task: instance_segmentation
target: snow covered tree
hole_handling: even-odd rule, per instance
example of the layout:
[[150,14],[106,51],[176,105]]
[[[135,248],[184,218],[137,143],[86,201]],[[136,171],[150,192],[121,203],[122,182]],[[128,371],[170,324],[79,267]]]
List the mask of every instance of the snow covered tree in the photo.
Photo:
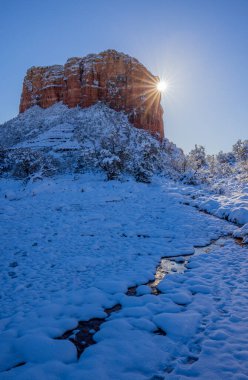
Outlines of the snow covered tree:
[[12,174],[14,177],[21,178],[26,178],[33,174],[34,173],[40,170],[41,167],[40,154],[39,152],[32,151],[29,149],[17,149],[15,150],[9,154],[8,159],[8,163],[9,165],[12,169]]
[[248,159],[248,140],[245,140],[243,141],[239,139],[233,146],[233,153],[237,160],[238,161],[247,161]]
[[107,175],[107,179],[110,180],[116,179],[120,173],[120,159],[117,155],[113,154],[109,151],[105,149],[102,149],[101,153],[100,151],[99,163],[101,168],[105,171]]
[[235,158],[234,154],[230,152],[226,153],[225,153],[222,151],[221,151],[217,154],[216,158],[217,162],[221,164],[225,163],[231,165],[235,163]]
[[190,151],[187,158],[189,167],[197,171],[201,168],[207,165],[205,149],[203,146],[195,144],[195,148]]

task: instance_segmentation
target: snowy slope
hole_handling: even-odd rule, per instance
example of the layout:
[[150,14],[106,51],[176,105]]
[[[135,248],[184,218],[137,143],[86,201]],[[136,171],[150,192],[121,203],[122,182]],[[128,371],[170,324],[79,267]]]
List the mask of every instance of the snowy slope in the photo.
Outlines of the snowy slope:
[[[159,178],[149,185],[135,182],[131,179],[124,181],[105,181],[103,174],[59,176],[25,184],[11,179],[1,180],[0,190],[1,263],[1,355],[1,379],[51,379],[148,380],[167,379],[179,380],[191,378],[206,379],[248,379],[247,356],[247,299],[248,249],[237,244],[230,235],[238,228],[223,220],[201,213],[192,207],[182,204],[184,198],[183,191],[173,183]],[[54,339],[63,335],[67,330],[76,329],[79,321],[86,321],[94,317],[107,318],[106,309],[118,304],[120,308],[111,313],[98,332],[92,332],[96,343],[87,348],[78,360],[75,345],[68,339]],[[166,275],[157,286],[161,293],[152,295],[150,286],[139,286],[153,279],[156,268],[162,256],[173,257],[174,262],[186,262],[185,272]],[[228,236],[218,245],[214,246],[208,253],[190,257],[199,247],[203,247],[221,236]],[[139,285],[136,295],[126,295],[128,288]]]
[[77,150],[81,147],[74,137],[75,128],[73,124],[66,123],[62,123],[53,127],[46,131],[38,135],[36,138],[22,142],[11,147],[15,149],[22,148],[28,148],[37,149],[47,147],[55,149],[53,150],[73,149]]
[[122,112],[117,112],[102,103],[98,103],[88,108],[82,109],[78,107],[71,109],[59,102],[48,109],[42,109],[37,106],[31,108],[24,113],[11,120],[0,127],[0,175],[25,179],[37,174],[44,176],[69,172],[84,172],[90,170],[100,170],[105,172],[108,178],[116,178],[123,173],[128,173],[140,178],[145,174],[148,178],[154,173],[160,172],[166,175],[173,175],[178,176],[184,157],[183,151],[165,138],[162,142],[143,130],[135,128],[130,123],[126,115]]

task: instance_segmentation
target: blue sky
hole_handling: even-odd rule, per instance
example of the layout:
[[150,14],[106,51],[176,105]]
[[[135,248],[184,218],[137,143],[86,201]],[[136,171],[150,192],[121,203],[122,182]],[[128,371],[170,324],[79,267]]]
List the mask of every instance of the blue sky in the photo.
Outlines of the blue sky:
[[248,0],[84,0],[0,0],[0,49],[1,53],[0,68],[0,123],[17,115],[23,79],[28,67],[37,65],[63,64],[70,57],[95,53],[111,48],[124,52],[139,59],[153,74],[167,77],[170,84],[167,94],[163,98],[165,135],[187,152],[197,143],[205,146],[208,153],[215,153],[220,150],[229,151],[238,138],[248,139]]

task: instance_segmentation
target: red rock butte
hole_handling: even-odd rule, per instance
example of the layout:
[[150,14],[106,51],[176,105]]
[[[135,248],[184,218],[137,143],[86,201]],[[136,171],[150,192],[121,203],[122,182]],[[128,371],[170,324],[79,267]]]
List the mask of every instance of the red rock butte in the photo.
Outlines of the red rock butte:
[[90,54],[85,57],[77,57],[68,59],[65,65],[57,65],[42,67],[31,67],[24,78],[22,94],[20,104],[20,112],[23,112],[32,106],[37,105],[43,108],[47,108],[58,102],[62,102],[71,108],[78,106],[83,108],[88,107],[100,101],[105,103],[110,107],[118,111],[124,111],[128,116],[129,120],[134,126],[148,131],[153,134],[159,134],[162,139],[164,137],[163,118],[163,110],[160,104],[161,96],[156,86],[159,80],[159,78],[151,74],[138,60],[127,55],[113,50],[108,50],[98,54]]

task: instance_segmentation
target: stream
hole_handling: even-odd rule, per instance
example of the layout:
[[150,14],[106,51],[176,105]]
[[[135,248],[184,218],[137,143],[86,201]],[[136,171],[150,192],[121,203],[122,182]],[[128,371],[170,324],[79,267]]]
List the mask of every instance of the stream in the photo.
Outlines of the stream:
[[[194,254],[174,257],[162,257],[156,269],[153,280],[142,285],[148,285],[151,289],[151,293],[156,296],[161,293],[157,287],[167,274],[182,273],[188,269],[187,265],[191,257],[195,255],[210,254],[215,249],[219,247],[223,247],[226,241],[231,239],[235,240],[236,244],[242,245],[241,240],[232,238],[232,236],[228,235],[211,241],[207,246],[194,246]],[[77,327],[71,330],[66,331],[62,336],[55,338],[58,339],[66,339],[72,342],[75,346],[77,350],[77,355],[79,359],[86,348],[97,343],[94,339],[94,334],[99,331],[102,324],[107,321],[112,314],[119,311],[123,308],[120,304],[116,304],[112,308],[108,308],[103,311],[108,315],[104,318],[93,318],[87,321],[79,321]],[[125,294],[132,297],[138,297],[136,290],[141,285],[135,285],[137,286],[130,287]],[[160,335],[165,335],[165,333],[159,329],[153,332]]]

